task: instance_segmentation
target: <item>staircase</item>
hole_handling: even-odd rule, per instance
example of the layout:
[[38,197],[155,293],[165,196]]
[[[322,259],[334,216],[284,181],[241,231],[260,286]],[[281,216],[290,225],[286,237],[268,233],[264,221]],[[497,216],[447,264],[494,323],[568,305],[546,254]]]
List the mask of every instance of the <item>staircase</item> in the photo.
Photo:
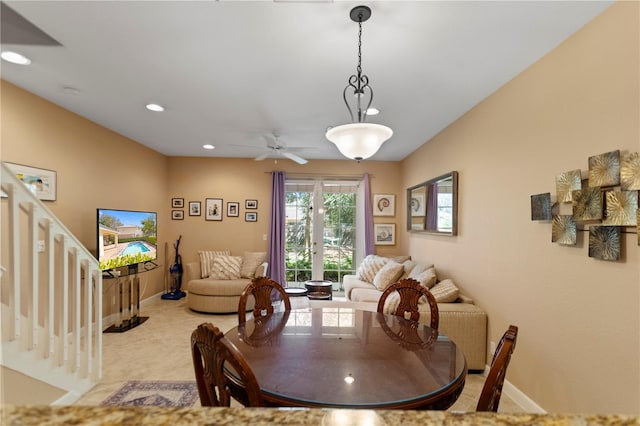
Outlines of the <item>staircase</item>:
[[96,259],[3,162],[1,168],[1,249],[0,332],[1,344],[0,365],[3,371],[12,370],[37,381],[61,390],[64,396],[51,403],[71,404],[98,383],[102,374],[102,276]]

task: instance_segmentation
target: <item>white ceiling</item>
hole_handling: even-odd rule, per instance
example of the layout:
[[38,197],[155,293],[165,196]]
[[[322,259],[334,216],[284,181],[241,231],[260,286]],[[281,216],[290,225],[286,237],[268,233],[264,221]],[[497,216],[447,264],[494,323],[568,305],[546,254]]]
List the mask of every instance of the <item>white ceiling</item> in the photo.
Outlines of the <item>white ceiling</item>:
[[[2,45],[2,49],[19,51],[34,61],[27,67],[2,62],[2,78],[168,156],[256,157],[264,152],[267,142],[265,137],[278,132],[282,144],[303,148],[295,153],[308,159],[343,159],[336,147],[324,138],[326,127],[351,121],[341,96],[349,76],[355,73],[357,54],[357,25],[349,19],[350,8],[363,3],[372,7],[372,18],[363,24],[362,67],[374,90],[374,104],[382,113],[368,120],[392,127],[394,135],[370,160],[401,160],[606,9],[613,2],[595,1],[445,1],[383,1],[369,2],[275,1],[6,1],[11,8],[62,44],[62,46]],[[143,107],[151,101],[166,106],[164,113],[151,113]],[[201,148],[206,142],[217,146],[212,152]],[[64,87],[75,88],[79,93],[67,94]]]

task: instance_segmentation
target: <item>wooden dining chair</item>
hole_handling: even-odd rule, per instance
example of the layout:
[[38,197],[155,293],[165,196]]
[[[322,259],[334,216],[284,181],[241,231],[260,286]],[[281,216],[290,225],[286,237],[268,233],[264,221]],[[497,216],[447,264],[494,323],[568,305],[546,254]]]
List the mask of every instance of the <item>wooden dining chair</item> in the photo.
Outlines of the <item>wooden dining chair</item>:
[[517,338],[518,326],[510,325],[508,329],[504,334],[499,342],[493,357],[490,369],[484,384],[476,409],[476,411],[484,411],[497,412],[507,368],[509,364],[511,356],[515,348]]
[[194,368],[199,395],[202,406],[230,406],[231,397],[230,382],[224,372],[225,363],[229,365],[240,375],[241,382],[235,386],[243,394],[236,398],[246,406],[264,406],[258,383],[253,371],[235,345],[226,339],[221,331],[210,323],[202,323],[194,330],[191,337],[191,345]]
[[252,311],[254,318],[273,313],[274,309],[272,296],[273,290],[277,293],[283,301],[285,311],[291,311],[291,303],[289,297],[282,286],[278,283],[266,277],[256,277],[247,286],[242,293],[239,300],[238,311],[238,316],[239,324],[243,324],[246,320],[247,302],[250,296],[254,296],[255,302],[254,307]]
[[377,311],[383,313],[386,299],[389,295],[396,291],[399,293],[400,299],[398,306],[392,314],[406,318],[405,313],[409,313],[411,320],[418,321],[420,317],[419,306],[419,301],[422,296],[426,297],[430,310],[430,327],[437,330],[439,323],[439,315],[437,303],[434,296],[427,288],[423,286],[416,280],[409,278],[405,278],[387,287],[380,297],[378,304]]

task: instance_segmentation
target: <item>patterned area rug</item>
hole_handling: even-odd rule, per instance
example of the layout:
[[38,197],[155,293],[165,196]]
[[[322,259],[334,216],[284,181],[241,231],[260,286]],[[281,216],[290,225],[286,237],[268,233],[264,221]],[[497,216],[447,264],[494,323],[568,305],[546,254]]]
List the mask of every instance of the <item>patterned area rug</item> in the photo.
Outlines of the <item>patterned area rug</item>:
[[118,390],[101,403],[104,406],[155,406],[186,407],[193,406],[199,398],[196,381],[128,381]]

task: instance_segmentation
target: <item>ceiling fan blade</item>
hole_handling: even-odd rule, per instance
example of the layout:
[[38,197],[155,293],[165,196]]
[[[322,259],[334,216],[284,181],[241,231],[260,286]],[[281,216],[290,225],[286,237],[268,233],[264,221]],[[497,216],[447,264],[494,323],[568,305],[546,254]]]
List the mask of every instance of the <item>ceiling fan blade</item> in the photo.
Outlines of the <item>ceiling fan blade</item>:
[[262,154],[255,158],[254,161],[261,161],[267,158],[269,154],[267,153],[263,153],[265,154]]
[[308,161],[294,154],[284,151],[286,152],[282,152],[282,155],[301,165],[304,164],[308,163]]

